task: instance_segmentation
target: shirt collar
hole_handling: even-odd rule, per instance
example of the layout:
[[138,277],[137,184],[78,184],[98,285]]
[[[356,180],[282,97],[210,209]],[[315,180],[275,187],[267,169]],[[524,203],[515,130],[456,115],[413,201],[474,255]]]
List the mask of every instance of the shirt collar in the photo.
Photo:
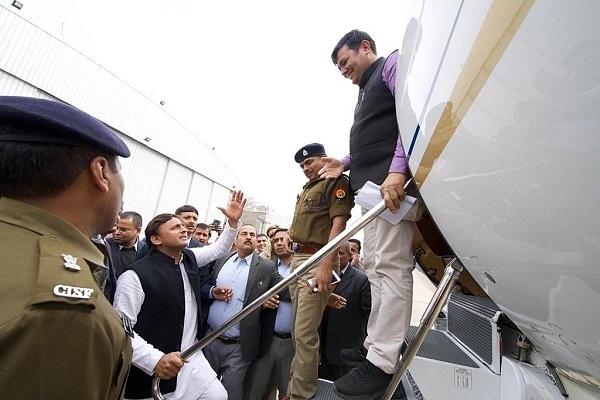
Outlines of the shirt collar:
[[345,274],[347,271],[349,267],[349,264],[347,264],[345,268],[344,268],[340,271],[340,275],[343,274]]
[[[136,240],[132,247],[136,250],[137,253],[138,248],[138,244],[139,240],[137,237]],[[124,247],[125,246],[119,245],[119,250],[123,249]]]
[[237,254],[236,255],[234,258],[234,263],[236,263],[242,259],[245,259],[247,264],[250,265],[251,260],[253,255],[253,253],[249,255],[248,256],[243,258],[241,257]]

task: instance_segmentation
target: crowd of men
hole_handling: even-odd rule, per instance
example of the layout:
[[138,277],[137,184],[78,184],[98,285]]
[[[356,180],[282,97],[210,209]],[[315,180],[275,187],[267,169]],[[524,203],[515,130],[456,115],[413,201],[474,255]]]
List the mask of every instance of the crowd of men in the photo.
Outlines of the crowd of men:
[[[265,233],[258,233],[252,225],[241,224],[234,240],[221,238],[224,229],[200,222],[197,209],[190,205],[183,205],[172,214],[161,214],[150,220],[142,236],[142,217],[135,211],[122,211],[112,231],[94,239],[105,246],[105,264],[108,268],[106,297],[120,314],[127,317],[133,329],[133,361],[125,392],[126,399],[149,398],[153,375],[161,378],[161,393],[171,393],[170,398],[185,398],[192,393],[211,399],[289,399],[288,388],[294,351],[292,339],[293,308],[289,289],[276,294],[258,310],[230,328],[189,360],[181,360],[178,355],[208,333],[220,327],[232,316],[290,274],[295,252],[289,249],[289,230],[273,224]],[[318,329],[320,344],[315,354],[318,361],[318,378],[334,380],[349,372],[352,366],[339,359],[339,351],[361,345],[366,335],[366,325],[370,311],[370,287],[365,273],[359,269],[358,254],[352,255],[350,245],[360,243],[358,238],[340,245],[339,252],[341,281],[334,287]],[[172,271],[178,264],[184,266],[175,284],[189,285],[197,297],[175,302],[176,289],[166,286]],[[161,331],[171,324],[182,325],[182,329],[175,339],[169,338],[176,346],[167,347]],[[207,250],[219,241],[221,257],[201,256],[203,246]],[[190,375],[193,368],[184,366],[186,362],[195,362],[202,378]],[[209,245],[211,229],[217,231],[219,236]],[[174,319],[183,302],[184,315]]]
[[[334,393],[347,400],[381,398],[396,371],[410,320],[412,293],[412,238],[416,227],[413,220],[393,225],[378,217],[364,229],[364,261],[360,256],[360,241],[347,242],[312,265],[307,261],[345,230],[354,202],[354,196],[368,180],[380,186],[381,195],[391,212],[397,211],[410,175],[396,121],[394,85],[398,53],[378,58],[375,43],[367,33],[353,29],[340,40],[330,57],[342,74],[361,89],[350,137],[350,153],[340,160],[328,156],[322,143],[309,143],[298,150],[293,158],[308,180],[300,191],[290,227],[271,226],[264,234],[242,220],[246,199],[242,191],[233,191],[222,211],[225,222],[199,223],[197,209],[189,204],[153,217],[144,227],[141,216],[134,211],[121,212],[125,187],[119,157],[130,157],[128,146],[108,127],[87,113],[62,102],[21,96],[0,96],[0,241],[2,248],[0,291],[0,361],[4,367],[0,379],[0,391],[5,398],[150,399],[153,377],[160,378],[160,392],[168,399],[246,400],[273,399],[309,400],[316,396],[319,377],[334,380]],[[181,353],[218,328],[248,305],[265,294],[292,273],[289,289],[282,290],[190,357],[182,358]],[[209,244],[210,230],[218,231],[218,239]],[[401,385],[394,398],[404,397]]]

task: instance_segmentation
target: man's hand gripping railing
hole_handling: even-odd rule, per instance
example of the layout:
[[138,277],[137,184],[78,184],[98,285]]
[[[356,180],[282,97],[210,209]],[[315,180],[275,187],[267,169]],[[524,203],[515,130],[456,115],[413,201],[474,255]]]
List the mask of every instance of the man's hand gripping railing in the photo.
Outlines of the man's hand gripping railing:
[[[315,264],[319,262],[333,251],[337,251],[340,245],[349,239],[380,214],[386,209],[385,201],[381,200],[377,205],[363,215],[335,238],[307,260],[303,264],[284,279],[228,320],[221,326],[213,331],[188,349],[181,353],[181,357],[185,359],[196,353],[221,334],[255,310],[273,296],[289,286],[291,282],[303,274]],[[165,398],[160,391],[159,383],[160,379],[155,376],[152,382],[152,395],[154,400],[164,400]],[[406,182],[405,189],[410,182],[410,180]]]

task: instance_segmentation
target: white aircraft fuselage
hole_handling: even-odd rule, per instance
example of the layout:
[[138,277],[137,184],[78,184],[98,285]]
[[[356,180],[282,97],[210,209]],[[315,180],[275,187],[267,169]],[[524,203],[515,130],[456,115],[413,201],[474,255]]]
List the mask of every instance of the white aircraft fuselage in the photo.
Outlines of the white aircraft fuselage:
[[[403,37],[396,87],[398,122],[412,173],[433,221],[470,276],[466,288],[476,295],[489,296],[530,341],[538,358],[554,365],[562,378],[582,387],[590,398],[600,398],[600,26],[600,1],[476,1],[448,0],[441,2],[417,0]],[[428,270],[427,260],[421,261],[423,269]]]

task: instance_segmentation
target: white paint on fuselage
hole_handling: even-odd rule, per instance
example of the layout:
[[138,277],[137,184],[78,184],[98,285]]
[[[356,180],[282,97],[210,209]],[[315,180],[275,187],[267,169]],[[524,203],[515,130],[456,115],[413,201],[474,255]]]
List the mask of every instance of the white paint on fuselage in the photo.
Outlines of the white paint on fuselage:
[[[560,366],[600,378],[600,240],[600,52],[600,3],[593,1],[566,2],[555,0],[534,3],[457,127],[422,183],[421,193],[436,223],[469,272],[511,319],[524,331],[547,358]],[[403,141],[408,151],[418,122],[420,127],[409,161],[413,173],[421,166],[428,147],[434,146],[443,110],[456,88],[457,82],[492,2],[470,2],[467,6],[456,0],[441,3],[427,2],[420,8],[422,32],[420,40],[414,42],[414,52],[406,56],[398,77],[397,104]]]

